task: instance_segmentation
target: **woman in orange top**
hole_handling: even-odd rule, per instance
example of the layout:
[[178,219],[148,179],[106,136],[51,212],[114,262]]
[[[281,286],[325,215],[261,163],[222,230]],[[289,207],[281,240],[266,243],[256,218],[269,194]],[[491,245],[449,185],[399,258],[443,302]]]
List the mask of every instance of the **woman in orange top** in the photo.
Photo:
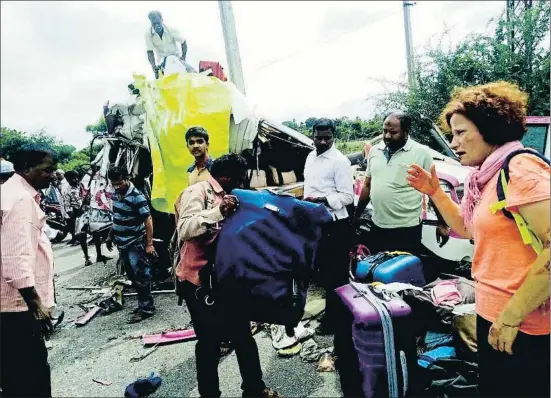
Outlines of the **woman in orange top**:
[[475,281],[479,367],[479,391],[481,396],[550,396],[550,382],[549,250],[550,230],[550,172],[548,164],[533,154],[517,154],[509,163],[510,176],[505,208],[520,215],[543,244],[543,249],[538,255],[531,246],[524,244],[515,221],[506,217],[502,211],[492,212],[490,207],[497,202],[497,181],[505,158],[512,152],[524,148],[520,141],[526,130],[525,124],[527,96],[514,85],[503,81],[457,90],[441,115],[442,124],[450,128],[453,135],[452,147],[459,157],[462,165],[475,167],[465,183],[465,195],[460,207],[456,205],[441,188],[434,167],[429,174],[417,165],[412,165],[408,172],[408,183],[421,192],[429,195],[449,226],[464,238],[474,239],[475,249],[472,266],[472,274]]

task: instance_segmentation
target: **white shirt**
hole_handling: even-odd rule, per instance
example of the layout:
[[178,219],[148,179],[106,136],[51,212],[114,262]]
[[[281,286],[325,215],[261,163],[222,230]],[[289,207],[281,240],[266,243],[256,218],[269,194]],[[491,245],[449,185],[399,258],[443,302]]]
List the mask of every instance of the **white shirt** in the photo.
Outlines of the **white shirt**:
[[181,56],[181,47],[177,43],[182,43],[184,40],[180,33],[176,29],[170,28],[163,24],[164,29],[162,39],[155,31],[152,26],[148,29],[145,35],[146,51],[154,51],[156,55],[157,61],[159,64],[166,56],[172,55]]
[[318,156],[315,150],[308,155],[305,165],[304,174],[305,179],[304,188],[304,197],[326,197],[329,205],[328,209],[335,219],[340,220],[348,217],[347,206],[353,203],[354,196],[353,191],[353,179],[350,161],[333,145],[330,149]]
[[71,186],[65,178],[60,182],[59,188],[62,198],[65,212],[71,210],[71,204],[69,196],[69,191],[71,190]]

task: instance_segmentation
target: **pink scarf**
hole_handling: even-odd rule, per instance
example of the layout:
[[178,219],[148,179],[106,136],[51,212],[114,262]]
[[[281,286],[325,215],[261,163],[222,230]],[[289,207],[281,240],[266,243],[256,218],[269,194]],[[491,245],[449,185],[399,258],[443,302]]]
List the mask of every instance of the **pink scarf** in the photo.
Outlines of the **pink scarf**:
[[497,174],[501,168],[506,157],[512,152],[524,148],[520,141],[514,141],[505,144],[499,147],[484,161],[482,165],[468,175],[465,184],[465,193],[461,205],[461,213],[464,219],[464,224],[469,230],[472,224],[472,219],[475,207],[480,202],[482,194],[481,193],[487,182]]

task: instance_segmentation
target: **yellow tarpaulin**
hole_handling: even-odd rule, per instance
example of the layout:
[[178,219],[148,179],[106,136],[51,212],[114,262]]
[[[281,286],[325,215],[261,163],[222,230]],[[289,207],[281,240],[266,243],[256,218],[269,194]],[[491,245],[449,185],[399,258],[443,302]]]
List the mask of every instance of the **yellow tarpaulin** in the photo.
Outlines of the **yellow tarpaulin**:
[[152,205],[156,210],[174,214],[174,203],[180,194],[187,186],[187,170],[194,160],[187,148],[185,140],[185,133],[192,126],[202,126],[208,131],[210,139],[209,153],[215,158],[228,152],[229,144],[229,130],[232,94],[229,86],[216,78],[197,74],[175,74],[149,82],[144,76],[135,76],[134,86],[139,89],[146,111],[145,127],[148,133],[153,166]]

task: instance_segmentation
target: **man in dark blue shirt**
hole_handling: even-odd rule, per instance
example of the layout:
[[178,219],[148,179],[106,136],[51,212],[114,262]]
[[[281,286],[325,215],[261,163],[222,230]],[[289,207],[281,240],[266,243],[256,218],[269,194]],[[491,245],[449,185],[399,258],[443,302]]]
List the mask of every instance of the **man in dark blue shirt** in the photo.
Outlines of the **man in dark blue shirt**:
[[116,193],[113,197],[113,224],[107,244],[108,249],[112,250],[113,241],[117,246],[128,276],[136,290],[138,297],[138,307],[134,312],[129,322],[134,323],[139,322],[152,316],[155,310],[151,289],[152,272],[149,261],[150,257],[157,255],[153,246],[153,224],[148,203],[145,197],[129,180],[128,172],[122,167],[116,166],[109,170],[108,177]]

